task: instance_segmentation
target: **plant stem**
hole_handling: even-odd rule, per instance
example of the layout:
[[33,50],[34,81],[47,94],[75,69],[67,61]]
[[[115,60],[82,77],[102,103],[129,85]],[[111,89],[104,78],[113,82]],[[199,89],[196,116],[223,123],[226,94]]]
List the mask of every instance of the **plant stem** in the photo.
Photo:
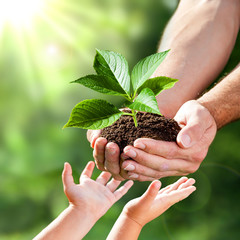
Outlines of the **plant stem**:
[[138,125],[136,117],[137,112],[134,110],[132,110],[132,115],[134,122],[136,128]]

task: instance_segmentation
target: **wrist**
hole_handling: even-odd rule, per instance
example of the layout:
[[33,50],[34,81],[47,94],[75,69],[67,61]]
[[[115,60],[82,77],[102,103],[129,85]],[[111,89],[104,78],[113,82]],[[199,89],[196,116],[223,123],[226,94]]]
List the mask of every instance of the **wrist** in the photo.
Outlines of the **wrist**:
[[127,221],[128,223],[129,221],[129,224],[133,225],[137,228],[141,230],[145,225],[147,223],[145,223],[134,217],[130,214],[128,210],[124,209],[123,210],[121,214],[121,217]]
[[196,100],[198,103],[199,104],[207,110],[211,116],[215,125],[216,125],[217,129],[221,128],[220,127],[220,125],[218,121],[216,111],[214,102],[209,101],[205,99],[203,97],[199,98],[198,100]]
[[91,210],[91,209],[85,206],[77,206],[71,203],[70,203],[67,209],[71,214],[75,216],[75,218],[81,221],[84,219],[84,221],[90,223],[88,224],[94,225],[97,221],[98,220],[97,218]]

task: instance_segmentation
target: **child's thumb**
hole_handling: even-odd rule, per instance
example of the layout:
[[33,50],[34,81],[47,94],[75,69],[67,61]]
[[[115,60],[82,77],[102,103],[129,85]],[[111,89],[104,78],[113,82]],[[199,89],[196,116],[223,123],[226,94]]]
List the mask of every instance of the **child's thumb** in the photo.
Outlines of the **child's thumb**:
[[161,186],[161,182],[158,180],[154,180],[149,186],[145,193],[142,196],[142,200],[145,201],[153,201],[157,195],[159,191]]
[[73,185],[74,183],[72,174],[72,170],[71,165],[67,162],[65,162],[64,167],[62,174],[62,179],[64,190],[67,190],[65,189]]

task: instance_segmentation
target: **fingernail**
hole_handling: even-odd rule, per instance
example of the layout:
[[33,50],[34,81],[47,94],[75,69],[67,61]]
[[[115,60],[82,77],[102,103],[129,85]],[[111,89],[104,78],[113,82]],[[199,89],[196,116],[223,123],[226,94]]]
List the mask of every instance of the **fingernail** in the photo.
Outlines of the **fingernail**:
[[135,170],[135,166],[131,164],[128,165],[123,169],[127,171],[131,171]]
[[159,189],[161,184],[159,181],[155,183],[154,187],[157,189]]
[[136,142],[135,144],[134,142],[134,147],[144,150],[146,147],[146,145],[140,142]]
[[125,153],[126,155],[132,158],[135,158],[137,154],[136,153],[134,150],[131,149],[126,152]]
[[191,139],[189,135],[185,134],[181,136],[181,142],[183,146],[187,148],[188,147],[190,147],[191,143]]
[[129,175],[129,178],[135,179],[139,177],[139,175],[134,173],[134,174]]

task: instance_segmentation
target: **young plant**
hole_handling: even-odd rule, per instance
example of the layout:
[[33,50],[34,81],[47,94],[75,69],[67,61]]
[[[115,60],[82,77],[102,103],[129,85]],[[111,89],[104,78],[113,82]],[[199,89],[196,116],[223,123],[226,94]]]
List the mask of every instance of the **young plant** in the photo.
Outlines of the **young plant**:
[[95,99],[85,100],[79,103],[73,108],[69,121],[64,127],[77,127],[85,129],[101,129],[111,125],[123,115],[130,115],[134,118],[135,127],[137,127],[137,122],[136,115],[138,111],[153,113],[161,115],[155,96],[159,94],[162,90],[172,88],[177,81],[178,80],[162,76],[160,77],[150,78],[154,72],[167,55],[168,51],[157,53],[144,58],[135,65],[130,76],[128,64],[125,58],[120,54],[112,51],[96,50],[96,54],[93,66],[97,74],[95,75],[89,75],[82,77],[72,83],[77,83],[96,91],[104,94],[122,96],[130,103],[126,106],[132,111],[128,112],[121,111],[109,102],[99,99]]

